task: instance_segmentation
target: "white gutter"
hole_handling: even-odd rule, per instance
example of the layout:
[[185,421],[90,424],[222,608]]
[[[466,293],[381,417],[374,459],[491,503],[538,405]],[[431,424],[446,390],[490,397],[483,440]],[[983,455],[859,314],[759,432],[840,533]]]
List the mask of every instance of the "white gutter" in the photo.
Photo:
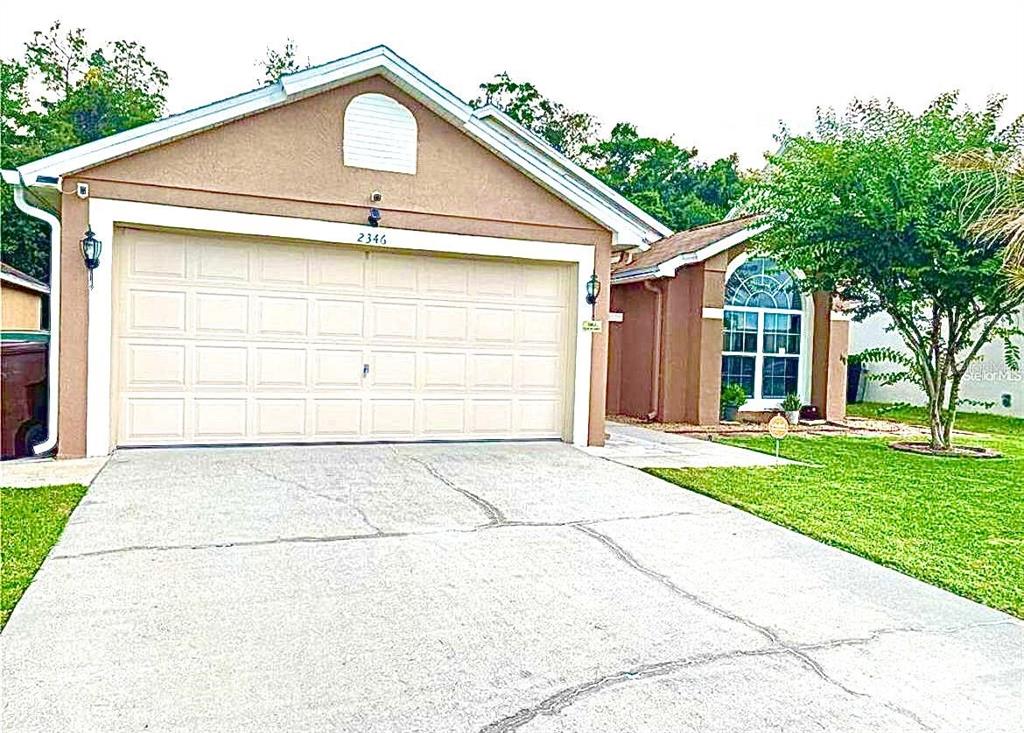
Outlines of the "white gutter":
[[12,185],[15,204],[21,211],[48,224],[50,228],[50,296],[49,304],[50,332],[48,347],[48,366],[47,379],[48,397],[47,436],[42,442],[33,446],[33,454],[38,455],[51,451],[56,447],[57,437],[59,369],[60,304],[61,222],[53,213],[29,204],[24,197],[26,188],[16,173],[12,171],[3,171],[4,181]]

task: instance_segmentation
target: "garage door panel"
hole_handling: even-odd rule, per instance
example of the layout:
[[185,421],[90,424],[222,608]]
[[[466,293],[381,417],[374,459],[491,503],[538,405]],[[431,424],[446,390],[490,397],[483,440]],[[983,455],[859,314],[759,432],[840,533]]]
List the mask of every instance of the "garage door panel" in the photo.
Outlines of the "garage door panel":
[[259,278],[262,283],[274,286],[287,285],[293,286],[297,285],[304,286],[308,284],[308,266],[306,250],[302,248],[291,246],[262,245],[258,250],[259,272]]
[[518,340],[519,344],[544,345],[556,348],[564,341],[564,314],[558,311],[529,311],[525,310],[518,313]]
[[314,335],[318,337],[351,338],[362,338],[364,331],[364,304],[358,301],[344,300],[330,300],[321,298],[314,301],[315,327]]
[[422,269],[422,294],[428,297],[434,297],[465,296],[468,292],[471,266],[469,262],[460,259],[440,257],[426,260]]
[[257,300],[257,316],[256,335],[267,336],[306,336],[308,323],[308,302],[306,298],[298,298],[267,296],[260,296]]
[[306,433],[306,399],[257,398],[255,402],[255,423],[253,429],[255,436],[261,438],[296,438],[303,437]]
[[249,299],[248,295],[204,292],[195,294],[196,334],[202,336],[230,334],[240,336],[247,336],[249,320]]
[[184,345],[153,344],[143,343],[125,343],[122,353],[123,362],[126,366],[125,375],[125,386],[130,389],[144,390],[160,387],[184,389],[186,369],[186,349]]
[[202,281],[216,281],[228,284],[247,284],[250,280],[250,249],[241,242],[220,244],[200,239],[193,244],[197,265],[196,278]]
[[263,347],[256,349],[256,365],[255,388],[288,387],[305,388],[307,384],[307,352],[305,348]]
[[172,332],[184,334],[187,327],[187,296],[184,291],[131,289],[127,294],[125,316],[128,328],[137,331],[152,331],[168,333]]
[[427,399],[422,400],[422,409],[423,419],[421,429],[422,434],[429,437],[461,436],[467,433],[465,399]]
[[226,387],[247,388],[248,381],[249,349],[245,346],[227,346],[197,345],[194,349],[194,370],[193,387],[212,387],[220,389]]
[[370,277],[370,293],[416,294],[418,290],[418,269],[411,265],[409,256],[375,253],[369,255]]
[[556,391],[560,389],[563,379],[561,360],[555,355],[519,355],[516,359],[516,386],[520,389],[538,389]]
[[326,247],[318,247],[311,252],[311,283],[318,288],[346,292],[362,292],[365,286],[364,277],[366,253],[359,250],[342,250]]
[[371,301],[368,305],[369,315],[368,321],[370,326],[367,336],[371,339],[379,339],[399,341],[414,341],[417,336],[418,306],[415,302],[403,303]]
[[324,439],[340,438],[345,439],[359,437],[362,433],[362,399],[314,399],[314,433],[316,437]]
[[364,355],[362,351],[329,349],[318,349],[314,350],[313,388],[358,387],[362,384],[362,368]]
[[170,235],[160,232],[139,232],[139,240],[131,248],[128,255],[130,271],[135,277],[150,277],[165,280],[183,280],[187,275],[187,238],[182,235]]
[[415,425],[415,401],[411,399],[370,399],[370,428],[369,437],[374,438],[401,437],[411,437],[416,434]]
[[429,341],[442,342],[462,342],[466,341],[468,334],[469,310],[467,306],[457,305],[443,305],[427,304],[423,306],[424,338]]
[[469,359],[471,366],[471,379],[470,388],[494,388],[511,390],[514,386],[514,370],[515,358],[513,354],[483,354],[478,353],[470,355]]
[[413,390],[416,386],[417,360],[416,352],[394,352],[383,351],[379,352],[371,352],[369,358],[370,369],[367,377],[370,388],[397,389]]
[[480,435],[511,435],[513,431],[513,404],[511,399],[475,399],[470,402],[469,414],[470,418],[470,432]]
[[183,441],[185,437],[185,397],[162,398],[132,397],[126,401],[125,417],[127,434],[134,442],[146,443],[150,442]]
[[471,318],[471,339],[474,344],[495,344],[512,345],[515,341],[515,331],[516,311],[512,308],[485,308],[479,307],[474,309]]
[[196,398],[193,405],[194,417],[194,435],[198,442],[215,441],[230,438],[244,438],[248,433],[248,401],[245,397],[232,399],[216,398]]
[[424,389],[432,390],[441,389],[464,389],[467,384],[467,357],[465,353],[451,352],[427,352],[422,354],[421,361],[422,381],[420,386]]
[[569,402],[571,289],[573,271],[569,266],[378,251],[357,248],[190,234],[120,230],[115,236],[116,299],[116,432],[120,445],[350,440],[562,437]]

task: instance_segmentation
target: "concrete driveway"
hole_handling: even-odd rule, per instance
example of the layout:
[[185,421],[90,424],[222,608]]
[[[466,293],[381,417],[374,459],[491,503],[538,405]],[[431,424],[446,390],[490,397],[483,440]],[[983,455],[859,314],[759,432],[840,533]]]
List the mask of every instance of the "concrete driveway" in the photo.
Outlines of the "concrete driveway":
[[4,731],[651,731],[1018,731],[1021,725],[1024,627],[1019,621],[647,476],[560,444],[477,444],[146,451],[117,453],[93,485],[1,636]]

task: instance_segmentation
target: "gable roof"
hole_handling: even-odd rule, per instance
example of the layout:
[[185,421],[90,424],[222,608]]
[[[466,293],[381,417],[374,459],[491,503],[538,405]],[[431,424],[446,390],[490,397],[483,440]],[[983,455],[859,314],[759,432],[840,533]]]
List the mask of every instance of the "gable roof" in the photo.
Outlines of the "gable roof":
[[42,294],[48,294],[50,291],[49,286],[43,282],[19,270],[4,262],[0,261],[0,281],[6,284],[19,288],[36,292]]
[[276,83],[168,117],[22,165],[17,170],[23,186],[57,188],[59,178],[317,93],[375,75],[382,76],[529,177],[615,234],[615,243],[646,248],[649,243],[672,231],[494,107],[473,108],[387,47],[382,45],[304,70],[282,76]]
[[612,267],[612,283],[634,282],[661,277],[672,277],[680,267],[699,262],[744,242],[767,229],[767,225],[758,223],[758,215],[746,215],[678,232],[655,242],[645,251],[626,256]]

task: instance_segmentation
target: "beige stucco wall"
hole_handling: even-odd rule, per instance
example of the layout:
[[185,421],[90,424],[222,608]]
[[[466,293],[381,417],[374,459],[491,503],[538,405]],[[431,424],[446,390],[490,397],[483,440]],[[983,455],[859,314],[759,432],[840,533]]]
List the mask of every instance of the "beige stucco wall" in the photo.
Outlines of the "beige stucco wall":
[[4,283],[0,288],[0,311],[2,315],[0,319],[0,326],[4,330],[39,330],[41,326],[42,306],[43,299],[40,294]]
[[[596,247],[597,274],[606,285],[596,308],[597,317],[606,317],[608,306],[608,265],[612,234],[380,77],[371,77],[81,172],[64,180],[64,191],[73,191],[76,181],[89,181],[92,197],[363,224],[371,205],[381,209],[385,227],[592,245]],[[88,223],[88,204],[73,195],[63,196],[63,273],[59,453],[65,457],[85,454],[87,289],[78,243]],[[411,110],[418,124],[417,174],[413,175],[345,167],[342,163],[343,114],[349,99],[365,91],[391,95]],[[597,445],[603,441],[607,347],[607,332],[593,335],[590,440]],[[372,205],[369,196],[376,190],[383,194],[383,202]]]

